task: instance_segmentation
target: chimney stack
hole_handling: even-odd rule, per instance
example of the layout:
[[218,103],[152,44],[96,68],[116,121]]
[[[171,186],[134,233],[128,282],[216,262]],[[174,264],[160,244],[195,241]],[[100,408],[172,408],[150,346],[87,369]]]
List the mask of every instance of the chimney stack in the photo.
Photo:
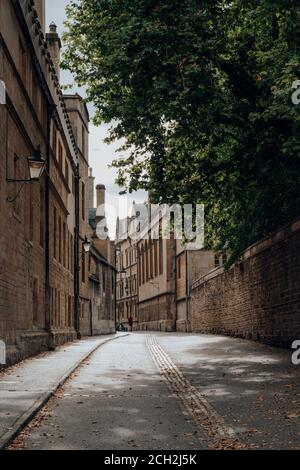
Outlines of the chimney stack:
[[102,206],[100,205],[105,205],[105,197],[106,187],[103,185],[98,185],[96,186],[97,198],[97,207]]
[[105,210],[106,188],[105,186],[100,184],[96,186],[97,202],[97,216],[100,217],[105,217]]
[[62,46],[60,38],[57,32],[57,28],[56,24],[52,21],[49,27],[49,33],[46,34],[46,39],[49,51],[50,51],[52,59],[53,62],[55,67],[58,79],[60,80],[60,53]]
[[88,208],[90,209],[94,208],[94,183],[95,177],[93,177],[92,170],[93,172],[92,168],[89,168],[88,187],[88,193],[87,198],[88,196]]

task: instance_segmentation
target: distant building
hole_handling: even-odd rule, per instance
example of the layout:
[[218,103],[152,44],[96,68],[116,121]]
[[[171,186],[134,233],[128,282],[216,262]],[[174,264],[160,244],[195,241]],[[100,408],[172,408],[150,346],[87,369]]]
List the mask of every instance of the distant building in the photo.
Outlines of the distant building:
[[190,292],[192,284],[201,276],[214,269],[217,262],[224,262],[224,255],[215,255],[213,251],[199,250],[189,251],[180,240],[174,240],[174,233],[164,234],[163,213],[159,211],[150,215],[147,205],[134,205],[132,215],[126,219],[118,221],[116,242],[118,275],[117,280],[117,317],[119,322],[128,328],[128,318],[132,317],[134,321],[134,328],[138,330],[181,331],[186,332],[190,331]]
[[[174,250],[175,242],[173,233],[170,233],[169,239],[164,237],[162,231],[162,215],[158,213],[151,221],[150,214],[141,226],[137,244],[138,264],[138,284],[139,288],[138,305],[138,328],[142,330],[175,331],[176,327],[175,278],[175,265]],[[152,238],[151,230],[155,230],[156,236]]]
[[203,276],[215,268],[216,257],[213,251],[202,250],[190,251],[182,244],[181,240],[177,240],[175,249],[176,267],[176,286],[175,290],[176,306],[176,331],[188,332],[191,331],[190,303],[192,286],[199,277]]
[[[88,192],[89,216],[89,232],[88,236],[92,243],[89,255],[88,267],[89,279],[89,316],[90,320],[89,327],[89,334],[94,335],[110,334],[115,332],[116,320],[116,282],[115,251],[114,244],[109,238],[106,224],[105,211],[105,185],[97,185],[97,208],[93,208],[94,194],[94,179],[92,175],[92,171],[90,168]],[[99,239],[99,235],[103,235],[103,239]]]
[[123,325],[127,330],[129,327],[128,319],[132,319],[133,323],[133,328],[136,328],[138,319],[137,312],[138,295],[137,272],[137,249],[136,242],[130,237],[130,233],[136,218],[135,212],[133,215],[122,220],[117,220],[116,239],[116,252],[117,280],[116,292],[117,294],[117,325]]

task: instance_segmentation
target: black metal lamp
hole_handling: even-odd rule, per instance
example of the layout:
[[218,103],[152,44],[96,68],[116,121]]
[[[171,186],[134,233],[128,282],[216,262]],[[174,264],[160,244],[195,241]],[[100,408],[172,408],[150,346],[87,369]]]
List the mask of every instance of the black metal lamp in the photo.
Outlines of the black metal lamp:
[[7,182],[20,183],[29,183],[31,182],[40,180],[41,177],[44,171],[46,162],[45,161],[42,157],[41,153],[41,149],[39,145],[35,151],[33,155],[33,156],[28,157],[27,162],[28,160],[28,165],[30,178],[28,179],[15,179],[7,178]]
[[85,239],[83,243],[84,251],[87,253],[91,252],[90,251],[91,245],[91,241],[87,239],[89,238],[85,237]]
[[7,201],[11,203],[15,202],[19,196],[22,190],[26,183],[31,183],[35,181],[39,181],[45,169],[46,161],[42,158],[40,145],[38,145],[33,155],[27,158],[29,172],[30,178],[28,179],[16,179],[6,178],[7,183],[22,183],[17,193],[14,198],[7,198]]
[[35,151],[33,156],[28,158],[28,163],[30,176],[30,180],[33,181],[38,181],[41,177],[44,171],[45,167],[45,161],[43,158],[42,159],[40,146],[39,145]]

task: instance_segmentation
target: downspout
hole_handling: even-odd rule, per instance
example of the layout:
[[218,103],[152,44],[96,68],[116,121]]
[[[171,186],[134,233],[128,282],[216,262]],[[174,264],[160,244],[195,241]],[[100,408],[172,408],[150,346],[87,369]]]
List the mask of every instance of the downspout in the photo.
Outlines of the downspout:
[[80,215],[79,210],[79,179],[80,181],[79,173],[79,169],[77,165],[75,173],[75,222],[74,245],[74,323],[77,339],[81,339],[80,328],[80,318],[79,283],[79,274],[80,270],[79,263],[79,233]]
[[[114,283],[114,307],[115,325],[115,334],[117,330],[117,276],[116,271],[113,271]],[[116,256],[116,249],[114,249],[114,264],[117,269]]]
[[178,296],[177,275],[177,241],[174,233],[174,242],[173,240],[174,246],[174,271],[175,287],[174,292],[175,290],[175,331],[177,331],[178,311],[178,304],[177,299],[178,301]]
[[190,330],[190,280],[189,261],[189,253],[187,249],[185,254],[186,258],[186,329],[188,333]]
[[51,327],[51,309],[50,286],[50,215],[50,169],[51,158],[50,154],[51,122],[53,113],[55,106],[48,103],[47,108],[47,135],[46,158],[45,200],[45,218],[46,222],[45,239],[45,328],[48,335],[48,346],[50,350],[55,349]]

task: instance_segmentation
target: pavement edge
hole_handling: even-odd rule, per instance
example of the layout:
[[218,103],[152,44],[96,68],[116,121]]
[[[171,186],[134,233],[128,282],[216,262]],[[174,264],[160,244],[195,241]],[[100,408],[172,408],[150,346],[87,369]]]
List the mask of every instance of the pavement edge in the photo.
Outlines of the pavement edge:
[[32,406],[16,420],[12,428],[0,437],[0,451],[4,451],[11,443],[20,433],[31,421],[35,416],[47,403],[54,395],[60,387],[62,387],[68,379],[81,365],[85,361],[100,348],[109,342],[129,336],[129,334],[125,334],[119,337],[117,336],[107,339],[96,346],[77,361],[56,383],[51,389],[50,391],[46,392],[40,396],[40,398],[36,400]]

